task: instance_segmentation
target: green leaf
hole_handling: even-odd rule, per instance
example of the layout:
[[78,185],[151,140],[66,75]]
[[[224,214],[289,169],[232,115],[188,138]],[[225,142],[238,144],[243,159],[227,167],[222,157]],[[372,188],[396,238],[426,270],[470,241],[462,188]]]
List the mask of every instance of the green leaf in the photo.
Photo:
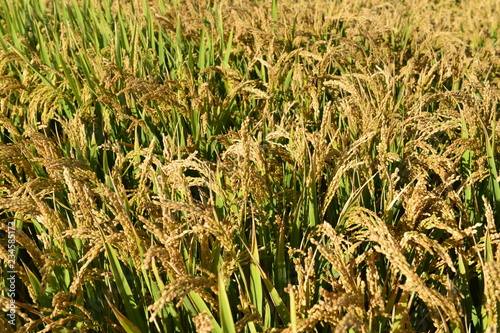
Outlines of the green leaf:
[[141,333],[141,330],[136,326],[125,316],[120,312],[118,310],[110,301],[107,296],[105,296],[108,304],[117,318],[120,324],[124,330],[128,333]]
[[221,320],[222,331],[225,333],[236,333],[236,329],[234,324],[234,320],[232,314],[231,307],[228,296],[226,292],[225,282],[221,272],[219,270],[218,275],[218,281],[219,303],[219,308]]
[[201,70],[206,69],[205,60],[206,54],[205,56],[206,50],[205,40],[206,38],[206,30],[204,29],[203,28],[200,40],[200,44],[198,52],[198,68]]
[[141,332],[147,332],[147,326],[144,321],[135,299],[134,294],[125,276],[120,263],[111,245],[107,242],[104,234],[101,229],[102,238],[103,236],[105,248],[108,259],[118,290],[120,296],[124,306],[127,315],[138,328],[140,328]]
[[248,252],[249,251],[251,259],[253,263],[257,268],[264,284],[278,313],[278,314],[284,323],[287,324],[290,322],[290,313],[272,282],[262,268],[259,263],[247,247]]
[[208,314],[212,320],[213,327],[212,333],[220,333],[224,332],[225,333],[219,324],[214,318],[212,313],[201,296],[197,293],[193,291],[188,293],[188,297],[184,299],[183,305],[186,307],[193,317],[200,313],[204,312]]
[[292,333],[297,333],[297,322],[296,309],[295,298],[293,290],[291,290],[290,295],[290,305],[291,319],[291,323]]
[[28,266],[23,263],[24,268],[28,277],[31,286],[34,292],[37,299],[34,301],[36,301],[43,307],[51,307],[51,300],[48,296],[42,289],[41,283],[40,282],[33,272],[28,268]]
[[275,22],[277,20],[278,16],[277,0],[272,0],[272,7],[271,12],[272,18]]
[[[256,265],[254,261],[250,261],[250,287],[249,285],[250,292],[250,298],[258,312],[262,315],[263,305],[263,293],[262,282],[258,266]],[[258,264],[260,262],[258,246],[256,237],[255,226],[255,222],[252,224],[251,247],[252,256]]]
[[233,35],[234,29],[232,29],[230,33],[226,47],[224,54],[224,59],[223,61],[226,66],[229,66],[229,62],[232,46]]

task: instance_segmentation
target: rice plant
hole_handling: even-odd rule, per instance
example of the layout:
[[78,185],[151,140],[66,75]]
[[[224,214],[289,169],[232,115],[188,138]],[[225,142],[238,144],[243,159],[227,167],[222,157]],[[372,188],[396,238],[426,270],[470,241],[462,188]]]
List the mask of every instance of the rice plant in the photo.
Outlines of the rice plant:
[[497,332],[500,327],[500,220],[499,135],[500,4],[493,0],[464,1],[284,0],[263,1],[137,0],[0,0],[0,309],[0,332],[221,332]]

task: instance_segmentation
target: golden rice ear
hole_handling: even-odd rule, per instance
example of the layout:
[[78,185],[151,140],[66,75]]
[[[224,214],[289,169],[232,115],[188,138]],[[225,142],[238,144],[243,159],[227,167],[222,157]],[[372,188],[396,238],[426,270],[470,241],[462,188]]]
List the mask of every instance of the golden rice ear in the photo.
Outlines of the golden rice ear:
[[497,252],[497,260],[485,262],[483,267],[485,276],[485,288],[484,292],[485,300],[484,302],[485,306],[485,310],[488,317],[488,321],[487,325],[488,329],[493,330],[493,332],[498,325],[499,321],[498,308],[498,304],[500,301],[500,283],[498,282],[500,278],[500,260],[498,260],[498,249]]
[[417,291],[420,297],[425,303],[429,309],[431,318],[436,325],[451,320],[454,324],[459,326],[463,325],[460,318],[461,314],[461,309],[451,301],[446,299],[438,292],[434,289],[427,286],[424,280],[412,269],[412,265],[406,259],[403,246],[405,242],[398,239],[399,238],[375,213],[363,208],[356,208],[349,216],[349,224],[355,224],[368,231],[366,237],[377,244],[374,246],[374,250],[384,255],[390,263],[391,269],[404,275],[406,279],[405,283],[401,285],[401,289],[409,291]]
[[192,319],[195,324],[196,330],[197,333],[211,333],[214,328],[211,317],[205,312],[202,312]]
[[483,237],[481,247],[477,246],[477,254],[485,275],[484,279],[485,283],[484,296],[485,297],[484,304],[488,320],[487,325],[488,330],[494,331],[497,327],[499,322],[498,309],[498,305],[500,301],[500,283],[498,282],[500,278],[500,252],[498,244],[500,243],[500,234],[496,231],[496,227],[494,222],[493,211],[489,202],[483,196],[483,201],[486,212],[487,227],[485,235]]

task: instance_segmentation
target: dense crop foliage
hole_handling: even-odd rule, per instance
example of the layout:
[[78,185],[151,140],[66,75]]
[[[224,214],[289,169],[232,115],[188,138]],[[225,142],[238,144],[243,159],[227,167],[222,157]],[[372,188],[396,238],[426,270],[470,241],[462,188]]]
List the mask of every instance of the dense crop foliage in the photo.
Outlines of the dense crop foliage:
[[8,313],[9,231],[9,223],[15,222],[16,320],[13,326],[6,315],[0,317],[0,332],[292,332],[496,332],[500,326],[500,185],[497,137],[499,133],[500,3],[494,0],[437,1],[355,0],[278,1],[124,0],[0,0],[0,245],[0,307]]

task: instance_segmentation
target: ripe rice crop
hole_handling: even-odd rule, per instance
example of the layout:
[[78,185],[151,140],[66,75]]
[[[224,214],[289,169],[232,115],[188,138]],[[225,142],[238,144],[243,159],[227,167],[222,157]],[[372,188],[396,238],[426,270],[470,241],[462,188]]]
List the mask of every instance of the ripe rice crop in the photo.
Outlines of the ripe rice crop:
[[500,202],[499,151],[500,45],[500,2],[493,0],[462,1],[286,0],[171,0],[0,0],[0,276],[1,332],[221,332],[497,332],[500,327]]

